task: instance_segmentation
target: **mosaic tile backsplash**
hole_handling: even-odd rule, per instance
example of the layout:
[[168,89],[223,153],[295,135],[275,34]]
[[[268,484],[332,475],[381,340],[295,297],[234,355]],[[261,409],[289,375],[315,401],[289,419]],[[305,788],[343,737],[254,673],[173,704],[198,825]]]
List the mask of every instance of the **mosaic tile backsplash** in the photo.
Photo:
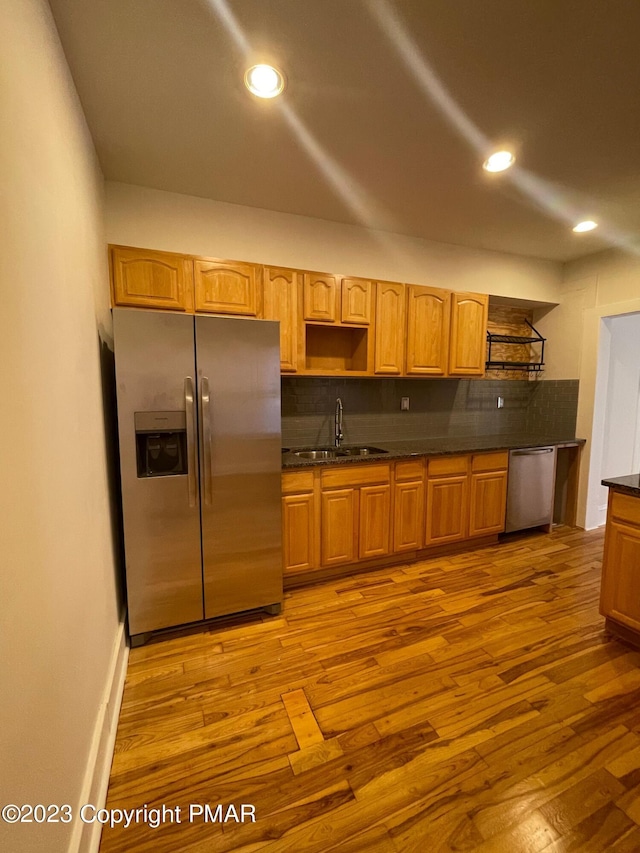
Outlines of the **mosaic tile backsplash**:
[[[436,437],[536,433],[542,436],[564,438],[575,435],[578,392],[578,380],[495,380],[371,378],[338,378],[282,377],[282,441],[284,446],[295,447],[333,443],[335,400],[340,397],[344,406],[343,425],[345,443],[368,443]],[[410,410],[406,412],[400,410],[401,397],[410,397]],[[504,408],[497,409],[497,396],[504,397]]]

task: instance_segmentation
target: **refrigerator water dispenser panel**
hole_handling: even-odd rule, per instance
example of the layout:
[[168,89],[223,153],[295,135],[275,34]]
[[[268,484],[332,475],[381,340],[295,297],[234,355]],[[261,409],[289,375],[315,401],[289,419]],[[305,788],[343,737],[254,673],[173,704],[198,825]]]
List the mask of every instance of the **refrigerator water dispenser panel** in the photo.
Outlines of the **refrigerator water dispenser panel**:
[[136,440],[137,472],[138,478],[184,475],[188,474],[187,463],[186,421],[184,411],[172,412],[135,412],[134,417]]

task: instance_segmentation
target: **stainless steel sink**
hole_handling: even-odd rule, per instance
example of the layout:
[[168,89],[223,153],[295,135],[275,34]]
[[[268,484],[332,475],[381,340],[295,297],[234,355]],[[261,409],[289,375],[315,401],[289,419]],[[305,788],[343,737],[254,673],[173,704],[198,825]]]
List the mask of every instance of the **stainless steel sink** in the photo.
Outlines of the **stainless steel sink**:
[[383,454],[389,452],[379,448],[368,446],[359,446],[357,447],[343,447],[327,449],[312,449],[293,451],[293,454],[299,457],[312,460],[325,460],[339,457],[360,456],[358,457],[379,454]]
[[338,454],[344,456],[364,456],[389,453],[388,451],[376,447],[368,446],[362,446],[358,447],[345,447],[339,449]]
[[309,450],[293,451],[293,454],[302,458],[313,460],[319,460],[335,458],[337,454],[335,450],[328,450]]

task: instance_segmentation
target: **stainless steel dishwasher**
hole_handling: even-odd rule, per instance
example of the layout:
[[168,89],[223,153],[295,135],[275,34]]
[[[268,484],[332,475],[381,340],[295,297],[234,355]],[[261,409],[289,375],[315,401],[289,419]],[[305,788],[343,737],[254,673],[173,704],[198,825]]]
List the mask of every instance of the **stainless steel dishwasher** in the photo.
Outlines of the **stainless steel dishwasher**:
[[552,523],[553,509],[556,451],[555,445],[511,450],[509,456],[506,520],[505,532],[509,532]]

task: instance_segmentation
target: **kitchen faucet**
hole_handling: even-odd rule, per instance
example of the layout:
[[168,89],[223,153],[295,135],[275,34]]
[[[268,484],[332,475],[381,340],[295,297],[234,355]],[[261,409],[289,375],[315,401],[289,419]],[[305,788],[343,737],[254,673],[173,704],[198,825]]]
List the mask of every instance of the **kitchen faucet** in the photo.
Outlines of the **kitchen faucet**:
[[335,418],[334,441],[335,446],[339,447],[343,439],[343,426],[342,422],[343,414],[343,405],[340,397],[336,398]]

